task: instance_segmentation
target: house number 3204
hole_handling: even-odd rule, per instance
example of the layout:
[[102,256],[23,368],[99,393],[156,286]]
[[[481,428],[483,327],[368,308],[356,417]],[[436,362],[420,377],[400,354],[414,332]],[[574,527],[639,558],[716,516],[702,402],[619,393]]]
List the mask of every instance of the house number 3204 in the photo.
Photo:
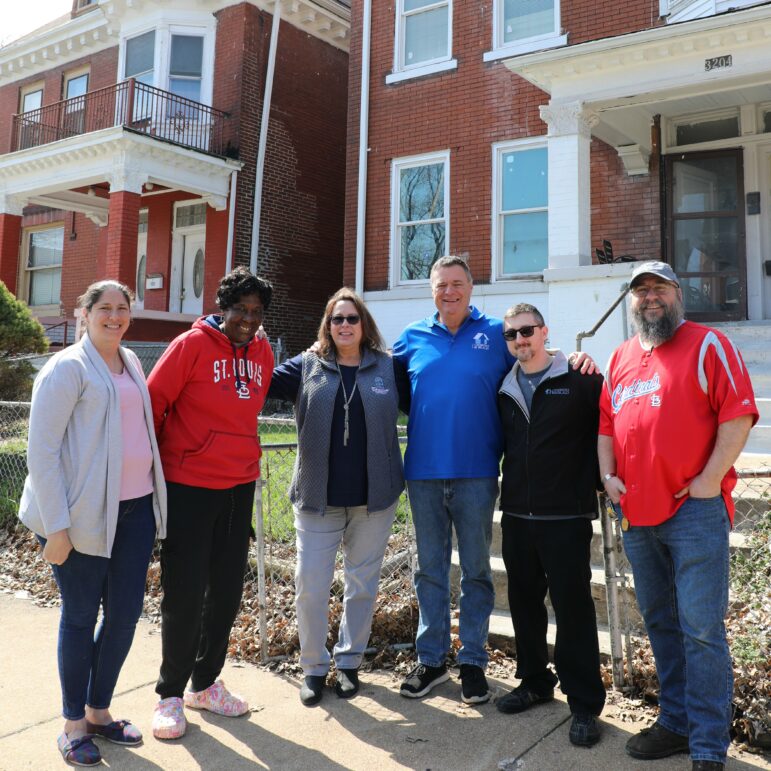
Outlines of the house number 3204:
[[705,59],[705,71],[710,71],[723,68],[727,68],[732,66],[732,54]]

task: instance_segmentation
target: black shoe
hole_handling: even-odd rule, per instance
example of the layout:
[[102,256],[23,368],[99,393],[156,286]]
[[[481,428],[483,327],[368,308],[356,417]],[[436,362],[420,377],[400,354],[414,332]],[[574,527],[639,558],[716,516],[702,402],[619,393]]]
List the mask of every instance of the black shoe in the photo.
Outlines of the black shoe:
[[725,767],[724,763],[716,761],[696,760],[692,762],[692,771],[722,771]]
[[575,713],[573,717],[569,733],[569,739],[572,744],[578,746],[590,747],[596,744],[600,739],[600,726],[597,717],[591,714],[585,713]]
[[419,698],[425,695],[435,686],[448,680],[450,675],[445,664],[438,667],[432,667],[422,664],[418,664],[408,675],[401,685],[400,690],[400,694],[405,697],[412,698]]
[[652,726],[644,729],[627,741],[626,746],[626,751],[632,757],[643,760],[664,758],[677,753],[684,753],[689,751],[689,742],[688,737],[672,732],[656,721]]
[[338,697],[346,699],[355,696],[359,690],[358,669],[337,669],[337,677],[334,688]]
[[509,714],[522,712],[537,704],[551,701],[554,697],[553,689],[544,694],[538,694],[525,685],[522,684],[510,692],[496,701],[496,706],[499,711]]
[[468,664],[460,664],[460,676],[462,687],[462,699],[464,703],[471,704],[480,704],[489,701],[490,695],[488,684],[483,669],[479,666]]
[[322,698],[324,685],[326,680],[326,676],[317,676],[309,675],[304,677],[304,683],[300,691],[300,698],[302,703],[306,706],[311,706],[320,702]]

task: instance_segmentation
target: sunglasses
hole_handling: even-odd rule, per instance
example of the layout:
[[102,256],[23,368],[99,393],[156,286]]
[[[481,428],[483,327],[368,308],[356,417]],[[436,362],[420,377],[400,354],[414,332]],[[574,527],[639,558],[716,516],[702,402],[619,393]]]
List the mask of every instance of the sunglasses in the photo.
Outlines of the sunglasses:
[[515,341],[518,334],[525,338],[529,338],[533,336],[536,328],[541,328],[544,324],[538,324],[536,325],[531,325],[523,326],[517,329],[513,328],[506,329],[503,333],[504,339],[508,341]]
[[360,316],[356,314],[352,314],[348,315],[337,315],[330,317],[330,323],[335,326],[341,326],[345,322],[352,326],[357,325],[360,321]]

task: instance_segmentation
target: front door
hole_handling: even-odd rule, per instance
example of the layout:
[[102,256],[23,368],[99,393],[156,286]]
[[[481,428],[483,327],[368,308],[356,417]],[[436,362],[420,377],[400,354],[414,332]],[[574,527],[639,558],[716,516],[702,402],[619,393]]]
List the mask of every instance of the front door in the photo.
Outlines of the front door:
[[686,316],[691,319],[705,321],[747,319],[747,307],[742,150],[722,150],[710,152],[671,155],[666,158],[667,188],[667,257],[681,280]]
[[205,245],[205,231],[189,232],[182,235],[181,290],[179,300],[179,311],[182,313],[200,315],[203,307],[203,292]]

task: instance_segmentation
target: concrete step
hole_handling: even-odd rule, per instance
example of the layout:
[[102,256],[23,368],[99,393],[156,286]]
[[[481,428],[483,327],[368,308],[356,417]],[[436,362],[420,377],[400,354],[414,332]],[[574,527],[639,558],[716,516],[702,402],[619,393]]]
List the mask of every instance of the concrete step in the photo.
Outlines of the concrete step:
[[[503,650],[507,652],[515,653],[515,640],[511,618],[508,611],[496,609],[491,613],[488,639],[492,648]],[[598,637],[601,659],[604,663],[608,662],[611,656],[610,635],[607,624],[601,621],[598,616]],[[550,614],[547,629],[547,642],[550,659],[553,660],[554,645],[556,638],[556,622]]]

